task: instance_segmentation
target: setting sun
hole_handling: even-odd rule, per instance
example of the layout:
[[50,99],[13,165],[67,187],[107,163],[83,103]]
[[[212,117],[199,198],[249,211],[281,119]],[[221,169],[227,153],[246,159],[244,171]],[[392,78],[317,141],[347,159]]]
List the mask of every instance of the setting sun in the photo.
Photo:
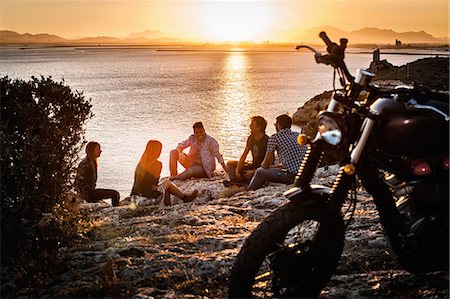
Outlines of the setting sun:
[[207,3],[204,7],[201,16],[205,24],[203,29],[204,33],[209,40],[216,41],[260,41],[264,39],[262,35],[266,29],[272,25],[271,22],[275,12],[270,8],[269,3],[260,2],[256,4],[251,2],[217,2],[213,1]]

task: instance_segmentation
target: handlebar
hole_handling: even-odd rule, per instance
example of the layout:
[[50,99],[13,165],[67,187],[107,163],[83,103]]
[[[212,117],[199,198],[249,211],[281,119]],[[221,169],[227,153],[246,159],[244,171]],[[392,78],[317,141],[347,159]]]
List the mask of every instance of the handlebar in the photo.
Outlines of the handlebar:
[[331,42],[331,41],[328,37],[324,31],[320,32],[319,36],[324,42],[327,46],[327,52],[331,54],[334,50],[338,47],[336,43]]
[[315,53],[315,59],[317,63],[323,63],[327,65],[332,65],[336,69],[341,69],[345,77],[349,82],[353,82],[354,78],[348,70],[346,65],[344,61],[345,54],[345,50],[347,45],[348,40],[344,38],[340,38],[340,46],[330,40],[326,34],[323,30],[318,36],[323,40],[327,47],[328,55],[323,55],[314,49],[308,46],[304,46],[302,45],[296,46],[296,49],[305,48],[309,49]]

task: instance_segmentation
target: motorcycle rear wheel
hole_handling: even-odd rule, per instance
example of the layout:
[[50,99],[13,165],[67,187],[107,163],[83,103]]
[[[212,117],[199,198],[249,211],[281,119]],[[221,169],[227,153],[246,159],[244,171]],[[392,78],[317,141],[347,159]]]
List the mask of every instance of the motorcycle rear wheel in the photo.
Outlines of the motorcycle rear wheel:
[[228,296],[231,298],[266,297],[317,297],[331,277],[337,265],[343,250],[345,230],[343,219],[339,212],[325,214],[325,204],[320,204],[306,207],[291,202],[277,210],[262,222],[247,239],[236,258],[230,275]]

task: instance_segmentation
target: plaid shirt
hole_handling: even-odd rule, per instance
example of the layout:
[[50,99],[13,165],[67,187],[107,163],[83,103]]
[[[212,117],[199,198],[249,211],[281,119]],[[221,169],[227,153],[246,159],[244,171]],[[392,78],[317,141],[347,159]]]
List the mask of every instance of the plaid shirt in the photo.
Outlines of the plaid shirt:
[[269,137],[267,147],[267,151],[273,152],[277,152],[280,162],[285,166],[290,173],[296,174],[307,151],[307,146],[298,144],[297,140],[299,133],[295,132],[292,132],[289,128],[285,128],[276,133]]

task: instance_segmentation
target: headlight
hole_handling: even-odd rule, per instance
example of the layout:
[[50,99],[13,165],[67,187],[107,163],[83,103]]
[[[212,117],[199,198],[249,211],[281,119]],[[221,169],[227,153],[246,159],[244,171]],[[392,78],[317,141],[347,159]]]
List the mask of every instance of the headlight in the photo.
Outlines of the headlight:
[[332,145],[337,145],[341,142],[342,138],[342,131],[338,123],[338,121],[333,118],[334,114],[327,112],[325,112],[320,115],[318,120],[319,122],[319,126],[318,130],[322,138],[328,143]]

